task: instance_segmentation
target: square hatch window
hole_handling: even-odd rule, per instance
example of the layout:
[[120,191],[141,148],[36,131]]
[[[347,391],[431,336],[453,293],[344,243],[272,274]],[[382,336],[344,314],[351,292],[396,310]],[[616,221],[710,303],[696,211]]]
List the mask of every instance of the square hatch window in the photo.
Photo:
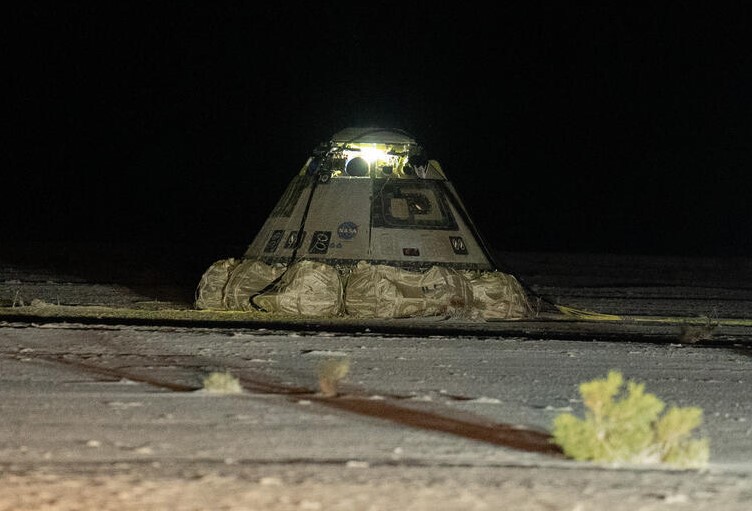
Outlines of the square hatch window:
[[380,227],[433,229],[456,229],[457,225],[451,213],[441,188],[435,183],[431,181],[400,181],[374,180],[374,226]]

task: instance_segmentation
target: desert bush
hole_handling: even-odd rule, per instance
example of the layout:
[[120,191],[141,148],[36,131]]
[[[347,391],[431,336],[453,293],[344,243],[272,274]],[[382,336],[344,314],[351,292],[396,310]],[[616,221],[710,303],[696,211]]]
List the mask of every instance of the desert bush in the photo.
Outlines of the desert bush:
[[561,414],[554,419],[553,442],[562,448],[564,454],[576,460],[583,460],[614,463],[659,464],[663,463],[685,468],[699,468],[705,465],[709,457],[709,442],[706,438],[697,439],[692,437],[693,430],[702,423],[702,409],[695,407],[672,407],[661,417],[665,405],[657,396],[644,392],[644,385],[629,381],[623,390],[623,376],[618,371],[610,371],[606,379],[597,379],[580,384],[579,389],[586,409],[584,418],[579,418],[570,413]]

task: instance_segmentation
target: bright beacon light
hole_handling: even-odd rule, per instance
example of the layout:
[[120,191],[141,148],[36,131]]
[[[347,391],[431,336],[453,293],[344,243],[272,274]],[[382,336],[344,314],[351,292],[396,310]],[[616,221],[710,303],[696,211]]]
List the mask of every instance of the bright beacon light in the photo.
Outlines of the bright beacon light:
[[359,156],[366,160],[369,164],[375,161],[381,160],[385,160],[387,158],[386,153],[382,150],[376,148],[370,147],[362,147]]

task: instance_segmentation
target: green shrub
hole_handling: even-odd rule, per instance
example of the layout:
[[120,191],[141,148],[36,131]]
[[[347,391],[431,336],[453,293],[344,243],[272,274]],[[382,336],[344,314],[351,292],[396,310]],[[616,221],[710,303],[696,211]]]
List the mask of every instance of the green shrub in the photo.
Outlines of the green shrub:
[[644,385],[629,381],[624,392],[622,387],[624,382],[621,373],[612,370],[605,379],[597,379],[581,384],[579,388],[586,410],[584,418],[579,418],[569,413],[560,414],[554,419],[553,441],[563,449],[564,454],[576,460],[584,460],[617,463],[657,464],[664,463],[684,468],[699,468],[705,465],[709,457],[709,443],[707,439],[692,439],[692,431],[702,423],[702,410],[695,407],[671,408],[661,417],[665,404],[654,395],[644,392]]

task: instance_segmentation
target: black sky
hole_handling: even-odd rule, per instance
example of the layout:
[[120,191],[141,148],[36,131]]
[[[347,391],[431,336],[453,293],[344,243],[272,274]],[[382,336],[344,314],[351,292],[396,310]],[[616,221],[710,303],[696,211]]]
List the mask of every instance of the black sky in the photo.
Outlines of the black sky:
[[284,189],[315,146],[343,127],[371,125],[408,129],[441,164],[490,243],[497,249],[702,255],[752,255],[752,209],[749,198],[749,174],[752,169],[752,52],[749,9],[742,3],[632,2],[501,2],[487,8],[471,2],[298,2],[262,7],[256,2],[29,2],[5,12],[4,119],[7,127],[0,240],[189,241],[200,245],[249,243]]

